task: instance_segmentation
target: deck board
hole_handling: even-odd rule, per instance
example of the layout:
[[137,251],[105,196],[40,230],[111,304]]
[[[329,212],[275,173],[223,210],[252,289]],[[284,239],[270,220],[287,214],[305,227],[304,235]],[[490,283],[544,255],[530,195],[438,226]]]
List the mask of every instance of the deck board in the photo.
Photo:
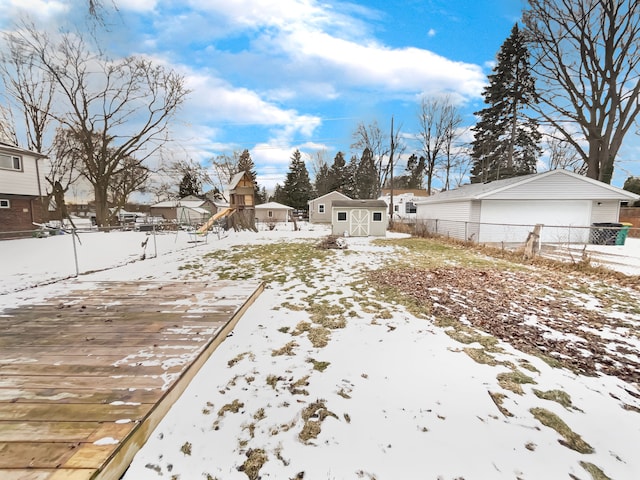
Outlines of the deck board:
[[67,294],[36,303],[0,311],[0,477],[4,480],[118,480],[134,455],[198,370],[235,325],[244,312],[262,290],[262,285],[256,282],[239,283],[223,282],[76,282]]

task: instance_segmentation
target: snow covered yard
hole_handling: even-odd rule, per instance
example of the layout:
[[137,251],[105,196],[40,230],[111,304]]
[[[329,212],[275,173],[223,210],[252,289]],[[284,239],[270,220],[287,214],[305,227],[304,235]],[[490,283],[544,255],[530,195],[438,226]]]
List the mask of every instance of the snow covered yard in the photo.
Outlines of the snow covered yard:
[[[549,478],[640,479],[637,441],[640,433],[640,292],[603,280],[528,267],[486,257],[438,241],[394,238],[378,241],[351,237],[346,250],[320,250],[316,244],[328,231],[319,227],[314,230],[230,233],[227,238],[86,276],[83,280],[189,279],[262,279],[267,288],[195,378],[135,458],[123,479],[348,479],[534,479]],[[17,304],[65,290],[64,282],[0,296],[0,303]]]

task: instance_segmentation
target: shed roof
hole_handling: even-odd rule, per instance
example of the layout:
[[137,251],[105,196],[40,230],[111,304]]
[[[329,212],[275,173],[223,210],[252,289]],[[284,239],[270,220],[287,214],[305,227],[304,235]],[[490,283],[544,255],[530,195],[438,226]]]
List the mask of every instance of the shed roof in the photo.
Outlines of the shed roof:
[[[635,194],[590,178],[566,170],[558,169],[545,172],[515,177],[484,183],[467,184],[456,189],[438,193],[426,199],[414,203],[419,204],[428,204],[487,199],[509,191],[521,188],[533,182],[545,181],[549,178],[563,176],[568,182],[588,188],[590,198],[597,199],[603,198],[623,200],[632,200],[640,197]],[[539,189],[540,194],[536,195],[535,190],[528,196],[532,199],[548,198],[547,193],[543,189]],[[563,198],[571,198],[573,192],[578,189],[564,188]]]
[[345,208],[343,207],[356,208],[382,208],[387,209],[387,204],[382,200],[334,200],[332,203],[332,207],[338,207]]
[[194,200],[179,199],[177,200],[170,200],[159,202],[155,204],[151,205],[151,208],[173,208],[180,207],[193,208],[200,207],[206,202],[200,199]]

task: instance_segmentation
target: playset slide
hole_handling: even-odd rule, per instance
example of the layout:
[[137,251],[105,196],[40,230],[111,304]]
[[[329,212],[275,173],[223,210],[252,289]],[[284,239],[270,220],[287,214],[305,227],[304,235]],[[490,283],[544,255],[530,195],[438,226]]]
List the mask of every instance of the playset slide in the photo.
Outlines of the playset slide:
[[206,233],[209,228],[213,225],[215,221],[224,217],[230,215],[235,212],[235,208],[225,208],[215,214],[206,221],[196,232],[198,234],[202,234]]

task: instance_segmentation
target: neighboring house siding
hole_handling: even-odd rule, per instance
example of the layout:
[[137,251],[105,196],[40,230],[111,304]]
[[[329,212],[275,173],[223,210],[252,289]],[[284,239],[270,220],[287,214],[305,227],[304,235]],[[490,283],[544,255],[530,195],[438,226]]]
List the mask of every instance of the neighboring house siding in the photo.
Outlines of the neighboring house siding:
[[258,221],[267,222],[288,222],[288,210],[272,209],[262,209],[256,208],[255,216]]
[[[0,200],[3,200],[2,204],[3,208],[0,208],[0,231],[5,232],[16,232],[21,231],[34,230],[33,222],[40,223],[43,219],[41,202],[39,198],[34,197],[0,194]],[[5,206],[8,202],[8,208]]]
[[[22,170],[0,169],[0,193],[6,194],[23,195],[39,196],[44,186],[42,183],[42,178],[40,178],[40,190],[39,187],[38,170],[36,167],[36,159],[27,155],[18,155],[21,159]],[[0,149],[0,153],[11,155],[17,155],[3,152]],[[39,166],[41,171],[41,163]]]
[[[332,214],[331,210],[333,200],[348,200],[350,198],[339,192],[334,191],[312,200],[308,201],[309,209],[309,223],[325,223],[327,224],[332,223]],[[319,211],[321,204],[323,207],[323,212]]]
[[150,209],[151,215],[155,217],[161,217],[167,220],[177,220],[177,209],[174,207],[155,207],[151,206]]

